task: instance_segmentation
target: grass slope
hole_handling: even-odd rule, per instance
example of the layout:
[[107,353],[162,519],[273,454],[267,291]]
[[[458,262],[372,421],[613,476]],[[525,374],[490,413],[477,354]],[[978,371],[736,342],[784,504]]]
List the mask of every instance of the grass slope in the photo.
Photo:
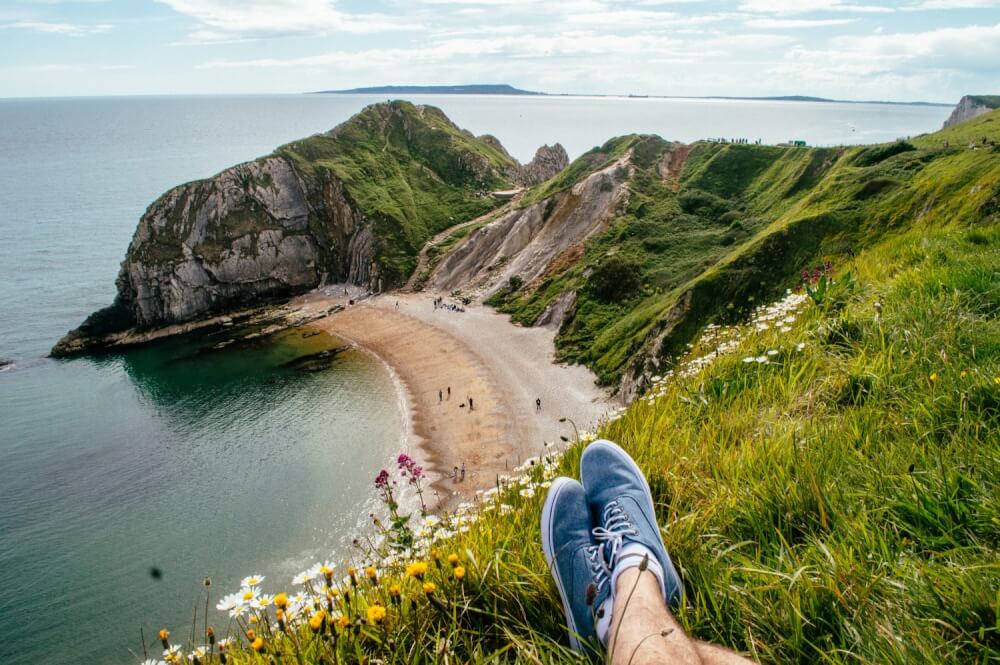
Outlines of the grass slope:
[[[839,149],[696,143],[686,161],[678,186],[659,177],[657,162],[670,145],[654,137],[624,137],[574,163],[564,174],[529,197],[569,186],[596,163],[607,163],[615,152],[606,148],[643,146],[650,155],[639,161],[627,210],[612,222],[608,231],[588,242],[582,261],[548,277],[536,287],[505,295],[497,304],[518,321],[529,325],[560,293],[577,291],[576,313],[560,330],[556,343],[561,359],[588,364],[605,384],[614,384],[627,368],[648,353],[651,337],[666,335],[658,360],[668,360],[711,321],[729,321],[744,315],[747,305],[774,296],[797,282],[800,270],[810,262],[832,261],[837,265],[890,232],[912,225],[978,224],[997,219],[1000,193],[1000,113],[994,112],[957,126],[904,143]],[[639,270],[641,288],[602,298],[594,288],[593,277],[612,256],[622,259]],[[968,145],[985,139],[995,144],[971,150]]]
[[[766,663],[988,663],[1000,657],[1000,226],[995,222],[971,230],[921,224],[874,242],[843,265],[854,281],[839,280],[821,306],[807,304],[781,326],[735,328],[734,348],[698,373],[674,375],[599,432],[625,446],[649,478],[665,540],[684,580],[687,601],[677,617],[693,636],[736,649]],[[307,586],[320,600],[301,615],[315,622],[281,631],[269,607],[230,623],[229,663],[580,662],[565,649],[560,600],[541,556],[538,522],[546,478],[577,474],[580,445],[529,468],[528,479],[486,500],[477,518],[446,518],[440,527],[469,529],[386,563],[379,551],[359,560],[358,583],[335,581],[336,595],[327,596],[318,582]],[[693,346],[688,358],[702,358],[719,344],[707,338]],[[252,626],[259,653],[249,647],[244,631]],[[366,579],[362,566],[371,562],[378,577]]]
[[455,126],[438,108],[398,101],[370,106],[335,130],[281,147],[277,152],[292,161],[301,172],[315,176],[327,170],[344,183],[347,192],[374,223],[379,244],[377,257],[388,284],[401,283],[415,269],[417,253],[431,235],[453,225],[481,215],[498,204],[486,194],[490,189],[510,187],[510,183],[500,174],[516,166],[508,155]]

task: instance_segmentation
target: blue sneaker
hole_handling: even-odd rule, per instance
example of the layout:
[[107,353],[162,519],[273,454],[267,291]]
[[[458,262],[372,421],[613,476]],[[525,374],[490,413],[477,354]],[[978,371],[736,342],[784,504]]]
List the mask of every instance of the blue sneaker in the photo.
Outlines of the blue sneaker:
[[592,654],[598,653],[596,626],[602,606],[610,595],[610,572],[601,555],[600,546],[593,541],[591,533],[592,524],[583,486],[573,479],[561,477],[554,481],[547,495],[541,518],[542,545],[546,560],[560,593],[568,627],[570,646],[576,652],[586,654],[588,647]]
[[617,578],[617,571],[639,564],[642,558],[649,555],[648,568],[658,577],[665,601],[675,607],[681,602],[683,588],[679,576],[673,565],[662,540],[648,483],[638,466],[624,450],[610,441],[601,440],[590,443],[581,456],[581,479],[586,491],[588,505],[596,526],[593,530],[594,539],[602,546],[602,554],[613,573],[612,587]]

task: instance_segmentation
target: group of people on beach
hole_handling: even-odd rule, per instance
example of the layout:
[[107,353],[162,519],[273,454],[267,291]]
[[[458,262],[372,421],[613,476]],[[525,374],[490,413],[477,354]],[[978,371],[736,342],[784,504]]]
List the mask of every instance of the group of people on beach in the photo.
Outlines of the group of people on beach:
[[433,302],[434,310],[441,309],[457,312],[465,312],[464,307],[453,303],[445,303],[444,298],[439,296],[439,297],[434,298]]
[[453,482],[464,482],[466,474],[466,467],[465,462],[462,462],[460,466],[454,466],[452,476]]
[[[445,401],[450,401],[451,397],[451,387],[447,386],[445,390],[439,389],[439,403],[443,403]],[[466,400],[459,404],[459,408],[464,408],[467,404],[470,411],[474,410],[474,402],[472,397],[468,396]]]

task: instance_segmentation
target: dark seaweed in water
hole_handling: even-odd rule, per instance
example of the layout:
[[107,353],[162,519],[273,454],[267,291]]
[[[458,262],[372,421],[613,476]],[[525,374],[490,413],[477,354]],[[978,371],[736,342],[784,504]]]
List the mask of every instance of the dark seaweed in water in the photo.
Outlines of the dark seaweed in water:
[[310,372],[322,371],[331,367],[337,356],[351,347],[346,345],[303,356],[284,363],[280,367]]

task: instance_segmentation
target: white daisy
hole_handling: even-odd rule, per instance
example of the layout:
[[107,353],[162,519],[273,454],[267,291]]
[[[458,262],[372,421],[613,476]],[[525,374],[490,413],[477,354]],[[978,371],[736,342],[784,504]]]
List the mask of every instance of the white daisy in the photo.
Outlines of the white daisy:
[[265,576],[256,574],[244,578],[241,582],[241,587],[246,588],[259,586],[265,578]]

